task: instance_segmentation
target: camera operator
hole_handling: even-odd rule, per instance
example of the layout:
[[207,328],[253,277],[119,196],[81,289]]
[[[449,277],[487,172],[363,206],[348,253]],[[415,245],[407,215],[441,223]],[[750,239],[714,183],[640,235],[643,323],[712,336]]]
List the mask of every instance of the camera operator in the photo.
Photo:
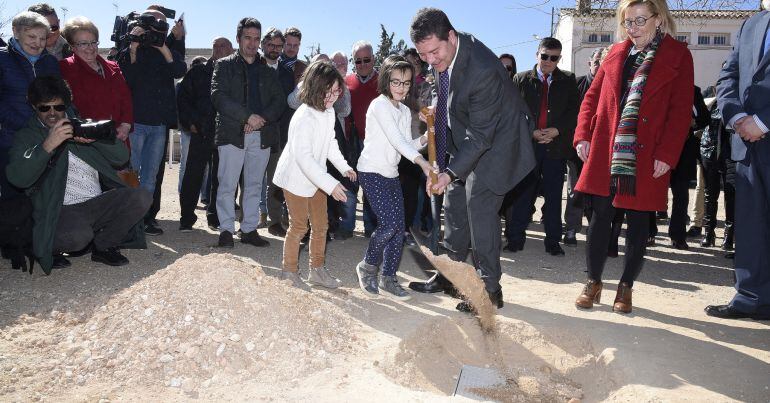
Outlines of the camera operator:
[[[186,46],[185,43],[186,31],[183,19],[179,18],[174,24],[165,40],[166,45],[172,50],[177,51],[183,58],[185,55],[185,50]],[[169,11],[175,14],[174,10],[170,10],[158,5],[152,5],[147,8],[147,10],[152,10],[160,12],[168,18],[174,19],[174,17],[168,14]]]
[[[129,136],[131,144],[131,166],[139,172],[140,186],[152,194],[155,190],[157,174],[163,159],[163,153],[167,138],[167,127],[176,124],[177,118],[174,83],[174,79],[182,78],[186,71],[186,66],[180,54],[167,46],[165,42],[168,25],[164,14],[155,10],[148,10],[139,16],[139,23],[130,30],[131,45],[118,55],[117,59],[131,90],[134,114],[134,130]],[[149,235],[160,235],[163,231],[151,220],[145,220],[145,232]]]
[[67,118],[65,111],[71,106],[71,92],[63,78],[44,76],[34,79],[30,85],[27,97],[36,112],[25,127],[16,133],[7,168],[8,179],[13,185],[25,189],[32,199],[34,223],[33,232],[33,252],[45,272],[50,273],[53,261],[52,253],[80,251],[93,242],[91,260],[113,266],[129,264],[117,247],[145,247],[143,232],[138,224],[151,203],[151,196],[146,190],[129,188],[118,177],[116,169],[128,160],[128,151],[123,142],[115,141],[113,125],[109,122],[106,138],[97,140],[105,135],[104,130],[94,130],[95,135],[77,128],[75,122]]

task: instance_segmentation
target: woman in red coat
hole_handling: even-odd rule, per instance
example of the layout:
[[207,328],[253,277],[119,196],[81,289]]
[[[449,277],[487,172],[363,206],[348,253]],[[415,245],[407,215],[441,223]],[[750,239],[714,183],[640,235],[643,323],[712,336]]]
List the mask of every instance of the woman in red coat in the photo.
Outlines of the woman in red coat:
[[576,303],[578,308],[590,309],[600,299],[602,287],[601,277],[607,256],[607,249],[615,208],[627,209],[627,232],[624,268],[612,311],[628,313],[632,310],[631,294],[634,281],[641,272],[649,230],[649,211],[666,211],[670,170],[676,165],[690,126],[694,94],[693,61],[686,44],[673,39],[674,23],[665,0],[621,0],[616,13],[620,38],[626,38],[623,42],[615,44],[602,64],[581,106],[574,142],[578,155],[585,164],[575,189],[585,194],[593,212],[587,235],[587,253],[588,281]]
[[92,22],[84,17],[76,17],[66,22],[62,32],[75,54],[59,62],[63,78],[69,83],[73,96],[73,102],[78,111],[80,117],[96,120],[110,119],[114,121],[118,139],[126,141],[133,121],[133,115],[130,91],[120,69],[116,63],[104,59],[98,55],[98,30]]

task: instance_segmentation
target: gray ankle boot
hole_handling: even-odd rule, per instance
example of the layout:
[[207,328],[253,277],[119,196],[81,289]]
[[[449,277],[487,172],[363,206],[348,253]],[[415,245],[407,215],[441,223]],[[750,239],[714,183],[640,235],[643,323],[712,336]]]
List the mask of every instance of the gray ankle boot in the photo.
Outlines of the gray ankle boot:
[[340,287],[340,281],[334,277],[330,274],[325,266],[317,268],[310,268],[307,282],[311,284],[328,288],[333,289]]
[[360,287],[366,294],[373,295],[379,295],[378,284],[378,275],[379,267],[365,263],[365,261],[361,261],[356,267],[356,273],[358,277]]
[[397,299],[405,301],[410,299],[411,295],[400,285],[395,275],[390,276],[382,275],[379,280],[379,287],[381,291],[382,289],[384,295]]

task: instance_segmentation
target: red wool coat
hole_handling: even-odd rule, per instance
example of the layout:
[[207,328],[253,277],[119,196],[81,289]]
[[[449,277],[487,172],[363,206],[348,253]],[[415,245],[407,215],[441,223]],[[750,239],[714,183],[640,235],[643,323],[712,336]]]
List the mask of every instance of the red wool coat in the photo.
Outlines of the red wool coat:
[[101,64],[105,77],[103,78],[84,61],[76,55],[59,61],[62,76],[68,83],[72,91],[73,102],[81,118],[88,118],[96,120],[113,119],[117,127],[122,123],[133,124],[133,110],[130,91],[123,75],[117,63],[105,60],[99,55],[97,60]]
[[[693,59],[686,45],[666,35],[658,49],[646,84],[643,91],[638,120],[637,139],[638,145],[635,195],[615,195],[613,203],[614,207],[643,211],[666,211],[667,205],[670,171],[657,179],[653,178],[654,160],[665,162],[673,169],[677,163],[687,136],[692,117],[694,86]],[[623,72],[623,65],[632,44],[629,39],[614,46],[602,64],[581,105],[573,146],[584,140],[590,143],[589,155],[576,186],[578,192],[603,196],[610,196],[610,166],[615,135],[621,111],[621,83]]]

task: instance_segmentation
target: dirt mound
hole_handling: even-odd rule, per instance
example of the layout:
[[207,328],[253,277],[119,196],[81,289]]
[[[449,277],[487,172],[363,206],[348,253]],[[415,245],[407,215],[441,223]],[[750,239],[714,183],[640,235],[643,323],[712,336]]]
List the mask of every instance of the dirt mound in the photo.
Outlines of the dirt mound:
[[191,255],[183,257],[174,263],[117,294],[89,318],[76,318],[53,310],[48,318],[25,317],[19,321],[28,325],[17,331],[28,335],[20,339],[15,373],[19,376],[5,379],[39,384],[33,390],[54,393],[62,387],[106,383],[116,386],[165,386],[179,388],[194,397],[201,388],[226,385],[263,376],[276,380],[288,377],[294,378],[332,366],[332,359],[358,351],[361,344],[355,335],[361,331],[340,308],[312,294],[265,275],[261,268],[228,254]]
[[[490,388],[472,390],[476,394],[494,401],[513,402],[566,402],[572,399],[584,399],[593,400],[597,397],[606,396],[619,385],[617,368],[609,369],[611,352],[595,353],[589,343],[574,334],[574,330],[544,329],[539,330],[526,323],[499,322],[496,333],[490,333],[482,330],[474,318],[437,318],[417,329],[400,343],[398,349],[384,367],[384,371],[404,386],[453,395],[461,367],[465,365],[495,369],[506,379],[506,383]],[[584,392],[584,383],[590,390]]]

